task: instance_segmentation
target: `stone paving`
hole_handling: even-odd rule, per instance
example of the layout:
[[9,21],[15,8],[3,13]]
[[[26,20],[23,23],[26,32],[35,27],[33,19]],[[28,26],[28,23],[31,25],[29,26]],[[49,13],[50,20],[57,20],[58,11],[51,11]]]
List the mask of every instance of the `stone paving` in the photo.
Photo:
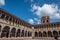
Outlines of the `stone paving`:
[[[57,40],[52,37],[46,38],[48,37],[42,38],[36,38],[26,37],[28,38],[24,37],[26,38],[20,37],[22,38],[0,38],[0,40]],[[60,40],[60,38],[57,39]]]

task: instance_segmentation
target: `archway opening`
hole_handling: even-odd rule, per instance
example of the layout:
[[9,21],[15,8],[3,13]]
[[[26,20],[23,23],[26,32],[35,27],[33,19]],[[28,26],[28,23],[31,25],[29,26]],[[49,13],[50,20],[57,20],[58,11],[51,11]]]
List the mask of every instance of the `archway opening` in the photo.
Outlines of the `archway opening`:
[[10,35],[10,37],[15,37],[16,33],[16,28],[12,28]]
[[29,30],[28,33],[28,37],[32,36],[32,34]]
[[47,37],[47,33],[44,31],[43,33],[43,37]]
[[54,37],[58,37],[58,32],[57,31],[53,31],[53,35]]
[[2,37],[8,37],[9,36],[9,32],[10,28],[11,27],[5,26],[2,31],[1,36]]
[[42,34],[39,30],[39,37],[42,37]]
[[35,37],[38,37],[38,32],[35,32]]
[[27,31],[25,31],[25,37],[27,37]]
[[16,37],[20,37],[20,29],[18,29],[16,35]]
[[24,37],[24,30],[22,30],[21,35],[21,37]]
[[48,31],[48,37],[52,37],[52,32],[50,31]]
[[28,31],[28,38],[30,35],[30,31]]

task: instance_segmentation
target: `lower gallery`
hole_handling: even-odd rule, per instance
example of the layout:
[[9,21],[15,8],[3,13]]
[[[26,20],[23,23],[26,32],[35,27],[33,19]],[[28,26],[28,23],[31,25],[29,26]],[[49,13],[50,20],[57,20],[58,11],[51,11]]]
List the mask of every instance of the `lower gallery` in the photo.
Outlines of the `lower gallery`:
[[41,17],[41,24],[33,25],[30,24],[26,22],[21,19],[20,19],[17,17],[11,14],[10,14],[6,11],[0,8],[0,40],[60,40],[60,22],[52,22],[54,23],[50,22],[50,17],[47,15]]

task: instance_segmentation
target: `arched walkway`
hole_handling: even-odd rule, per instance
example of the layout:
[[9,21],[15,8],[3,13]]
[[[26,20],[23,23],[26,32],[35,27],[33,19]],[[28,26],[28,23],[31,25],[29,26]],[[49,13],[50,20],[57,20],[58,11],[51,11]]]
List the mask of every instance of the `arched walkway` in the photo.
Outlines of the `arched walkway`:
[[44,36],[42,37],[47,37],[47,34],[44,30],[42,35]]
[[20,29],[18,29],[16,35],[16,37],[20,37],[20,32],[21,34]]
[[27,31],[25,31],[25,37],[27,37]]
[[21,37],[24,37],[24,30],[22,30],[21,35]]
[[32,36],[32,34],[29,30],[28,33],[28,37]]
[[47,32],[48,36],[48,37],[52,37],[52,32],[50,31]]
[[11,32],[10,33],[10,37],[15,37],[16,33],[16,28],[12,28]]
[[38,37],[38,32],[35,32],[35,37]]
[[42,37],[42,34],[39,30],[39,37]]
[[53,36],[56,37],[58,36],[58,32],[57,31],[53,31]]
[[8,37],[9,36],[9,32],[10,28],[11,27],[5,26],[2,31],[1,36],[2,37]]

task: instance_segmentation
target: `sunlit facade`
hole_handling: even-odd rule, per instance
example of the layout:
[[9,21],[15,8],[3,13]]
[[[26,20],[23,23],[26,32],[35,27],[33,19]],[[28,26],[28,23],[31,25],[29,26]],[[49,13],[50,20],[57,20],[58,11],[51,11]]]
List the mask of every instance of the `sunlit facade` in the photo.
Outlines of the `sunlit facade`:
[[49,16],[45,15],[46,16],[42,16],[41,20],[41,24],[33,25],[30,24],[26,22],[21,19],[20,19],[13,15],[2,9],[0,9],[0,40],[56,40],[54,39],[59,40],[60,40],[60,22],[56,22],[52,23],[51,24]]

